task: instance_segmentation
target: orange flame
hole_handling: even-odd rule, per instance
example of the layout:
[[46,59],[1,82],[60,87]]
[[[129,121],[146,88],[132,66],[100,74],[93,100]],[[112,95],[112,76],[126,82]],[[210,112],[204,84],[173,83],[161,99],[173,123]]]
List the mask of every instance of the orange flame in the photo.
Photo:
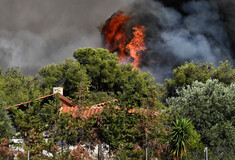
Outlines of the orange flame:
[[133,70],[134,69],[138,67],[141,61],[141,56],[146,49],[144,41],[145,36],[144,32],[146,31],[145,27],[140,25],[136,27],[133,27],[134,33],[133,31],[133,36],[134,36],[130,41],[127,39],[125,30],[127,22],[130,18],[131,17],[126,16],[124,12],[117,12],[107,20],[105,25],[103,26],[102,31],[102,32],[104,36],[104,41],[106,45],[110,52],[118,51],[120,60],[124,58],[124,57],[128,57],[128,60],[131,56],[134,60],[133,64],[134,66]]
[[144,52],[146,49],[144,41],[145,36],[144,31],[146,30],[144,26],[139,26],[137,27],[133,27],[134,31],[135,30],[133,34],[134,34],[134,36],[130,43],[126,46],[130,51],[130,55],[134,60],[134,62],[132,63],[134,66],[133,70],[139,66],[141,60],[141,56],[142,52]]
[[125,34],[125,28],[124,28],[127,22],[130,18],[127,16],[126,16],[124,12],[119,12],[115,14],[112,17],[106,21],[106,25],[103,26],[102,30],[103,36],[104,34],[104,39],[106,46],[109,50],[111,52],[117,51],[118,49],[119,54],[119,58],[121,59],[125,57],[125,47],[128,41]]

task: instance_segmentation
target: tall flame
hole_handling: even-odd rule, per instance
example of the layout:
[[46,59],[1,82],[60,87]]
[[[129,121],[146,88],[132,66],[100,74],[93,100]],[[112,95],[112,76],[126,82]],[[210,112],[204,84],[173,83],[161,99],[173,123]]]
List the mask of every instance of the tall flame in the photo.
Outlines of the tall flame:
[[141,56],[146,49],[144,41],[145,36],[144,32],[146,31],[145,27],[140,25],[133,27],[133,38],[130,40],[127,39],[126,34],[126,26],[127,22],[130,18],[131,17],[125,15],[125,12],[117,12],[107,20],[105,25],[104,25],[102,29],[102,33],[104,36],[104,41],[106,45],[106,46],[109,50],[111,52],[117,51],[119,55],[119,59],[121,60],[125,57],[130,60],[130,56],[135,61],[132,63],[134,66],[133,70],[134,69],[138,67],[141,61]]
[[127,22],[130,18],[131,17],[126,16],[124,12],[118,12],[111,17],[111,18],[106,21],[106,25],[103,26],[102,30],[103,36],[104,34],[104,39],[106,46],[109,50],[111,52],[118,51],[119,53],[119,58],[122,59],[125,57],[125,47],[128,42],[128,41],[125,34],[125,28],[124,28]]
[[144,52],[146,49],[144,41],[145,36],[144,31],[146,30],[144,26],[139,26],[137,27],[133,27],[133,30],[135,30],[133,34],[134,34],[134,36],[130,43],[125,47],[128,48],[130,52],[130,56],[134,59],[134,62],[132,63],[134,66],[133,70],[139,66],[141,60],[141,56],[142,52]]

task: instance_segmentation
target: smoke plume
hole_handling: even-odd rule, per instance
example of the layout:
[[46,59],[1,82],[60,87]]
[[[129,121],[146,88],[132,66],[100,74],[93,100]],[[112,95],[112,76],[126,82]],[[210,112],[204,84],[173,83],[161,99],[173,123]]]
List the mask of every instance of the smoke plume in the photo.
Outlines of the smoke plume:
[[98,28],[107,17],[115,11],[128,5],[131,1],[126,2],[126,0],[71,0],[23,0],[0,0],[0,67],[5,69],[9,67],[19,66],[25,74],[33,74],[37,73],[38,69],[44,65],[61,61],[68,57],[71,57],[74,50],[80,47],[102,47],[102,42]]
[[228,60],[232,63],[234,63],[235,53],[234,55],[235,43],[235,2],[231,0],[171,0],[137,0],[129,6],[125,11],[127,15],[132,18],[126,23],[126,34],[131,38],[133,30],[132,28],[138,24],[147,28],[145,37],[146,51],[142,56],[140,68],[144,71],[150,71],[156,77],[157,81],[161,81],[172,74],[172,69],[177,66],[182,64],[186,61],[212,62],[218,65],[220,61]]
[[80,47],[105,47],[101,38],[99,28],[105,20],[118,10],[123,10],[131,18],[126,25],[126,35],[129,40],[133,37],[133,27],[140,24],[146,28],[145,37],[146,50],[143,54],[139,67],[144,71],[150,71],[156,78],[158,82],[167,77],[172,73],[172,69],[177,66],[182,64],[186,61],[212,62],[218,64],[219,61],[228,60],[234,64],[235,52],[235,0],[127,0],[60,0],[49,0],[45,1],[39,0],[0,0],[0,67],[5,69],[9,67],[20,66],[24,73],[31,74],[35,74],[40,67],[63,60],[68,57],[71,57],[74,50]]

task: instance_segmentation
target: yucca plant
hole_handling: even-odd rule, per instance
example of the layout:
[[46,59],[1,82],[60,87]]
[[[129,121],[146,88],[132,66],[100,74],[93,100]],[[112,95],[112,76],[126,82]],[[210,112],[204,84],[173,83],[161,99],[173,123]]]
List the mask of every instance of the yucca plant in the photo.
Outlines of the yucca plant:
[[172,132],[170,135],[171,137],[170,147],[170,151],[174,158],[175,159],[182,159],[182,158],[185,154],[186,156],[187,146],[189,143],[190,138],[193,136],[193,132],[192,131],[193,127],[190,120],[185,118],[180,118],[182,119],[176,119],[174,123],[173,121]]

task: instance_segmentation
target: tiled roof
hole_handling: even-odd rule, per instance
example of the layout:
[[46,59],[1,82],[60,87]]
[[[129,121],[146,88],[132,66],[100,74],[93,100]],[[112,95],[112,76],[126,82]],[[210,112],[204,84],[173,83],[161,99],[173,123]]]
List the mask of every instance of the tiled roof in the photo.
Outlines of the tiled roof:
[[[100,107],[102,107],[107,105],[111,103],[110,101],[107,101],[102,103],[96,104],[91,106],[91,108]],[[119,101],[117,99],[113,99],[112,101]]]
[[84,114],[83,112],[82,117],[86,117],[84,118],[89,117],[92,115],[100,113],[104,110],[103,109],[102,107],[97,107],[95,108],[90,108],[84,111]]
[[[74,117],[75,116],[78,116],[86,118],[86,117],[90,117],[92,115],[97,114],[103,111],[103,107],[106,106],[108,106],[111,102],[109,101],[107,101],[105,102],[93,105],[87,108],[81,107],[83,108],[79,108],[78,106],[71,107],[67,106],[63,106],[61,109],[63,112],[72,113]],[[113,99],[113,101],[117,101],[117,99]]]
[[[77,106],[75,107],[65,107],[61,108],[63,112],[72,113],[73,117],[77,117],[79,116],[85,118],[89,117],[93,115],[101,113],[103,110],[103,106],[107,105],[106,104],[110,104],[110,101],[109,101],[102,103],[106,105],[103,105],[98,107],[94,107],[98,105],[94,105],[88,108],[89,109],[80,108],[80,110]],[[132,109],[127,112],[132,113],[142,113],[146,114],[146,113],[151,115],[152,116],[157,116],[158,114],[158,112],[150,110],[144,109],[145,108],[140,108],[138,109]],[[115,109],[120,109],[120,107],[115,107]]]
[[[103,111],[103,107],[106,106],[108,106],[111,102],[109,101],[107,101],[105,102],[93,105],[87,108],[81,107],[83,108],[80,108],[77,106],[72,107],[68,106],[63,106],[61,109],[63,112],[72,113],[74,117],[75,116],[78,116],[86,118],[86,117],[90,117],[92,115],[97,114]],[[118,101],[117,99],[113,99],[112,101]]]

